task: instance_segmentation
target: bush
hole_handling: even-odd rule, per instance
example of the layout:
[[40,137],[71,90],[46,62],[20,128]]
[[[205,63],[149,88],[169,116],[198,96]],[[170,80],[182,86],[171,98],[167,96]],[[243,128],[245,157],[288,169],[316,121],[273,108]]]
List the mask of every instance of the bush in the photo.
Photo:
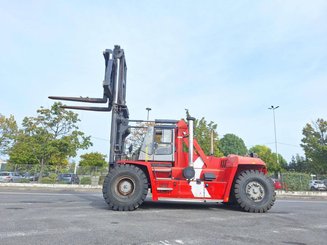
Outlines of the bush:
[[23,178],[19,179],[18,183],[30,183],[30,180],[28,179]]
[[99,179],[98,183],[99,185],[103,185],[104,181],[106,176],[100,176]]
[[51,175],[50,173],[48,177],[52,180],[53,180],[54,184],[57,180],[57,176],[58,178],[57,174],[53,173],[51,173]]
[[48,177],[44,177],[41,179],[41,183],[44,184],[53,184],[57,181],[52,179],[53,178]]
[[91,185],[91,177],[83,177],[82,179],[81,177],[80,184],[83,185]]
[[293,172],[287,172],[282,174],[282,179],[283,189],[285,189],[287,191],[305,191],[309,190],[309,183],[311,179],[310,175],[309,174]]

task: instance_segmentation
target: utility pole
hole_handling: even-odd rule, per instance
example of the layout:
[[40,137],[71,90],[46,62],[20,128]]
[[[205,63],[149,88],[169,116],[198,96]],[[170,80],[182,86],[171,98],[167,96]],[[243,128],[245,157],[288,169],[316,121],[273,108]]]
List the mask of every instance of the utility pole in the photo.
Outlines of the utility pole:
[[211,138],[210,151],[210,155],[213,156],[214,154],[214,133],[212,129],[211,131]]
[[147,121],[149,121],[149,113],[152,109],[148,107],[146,108],[147,112]]
[[277,143],[276,128],[275,112],[275,111],[278,107],[279,109],[279,106],[273,107],[275,106],[270,106],[272,107],[267,108],[273,111],[274,128],[275,144],[276,160],[278,166],[279,164],[279,160],[277,147]]

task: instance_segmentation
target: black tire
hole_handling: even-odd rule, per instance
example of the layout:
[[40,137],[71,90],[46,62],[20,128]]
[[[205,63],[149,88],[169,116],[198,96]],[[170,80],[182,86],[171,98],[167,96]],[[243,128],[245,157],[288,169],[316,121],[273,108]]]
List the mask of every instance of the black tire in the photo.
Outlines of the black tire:
[[268,211],[274,204],[276,197],[274,186],[272,180],[261,172],[254,170],[247,170],[240,173],[236,179],[234,186],[235,199],[237,203],[241,209],[247,212],[258,213],[263,213]]
[[131,211],[137,209],[144,201],[148,192],[148,181],[146,176],[144,172],[139,168],[133,165],[118,165],[110,170],[104,181],[103,186],[103,196],[110,209],[117,211]]

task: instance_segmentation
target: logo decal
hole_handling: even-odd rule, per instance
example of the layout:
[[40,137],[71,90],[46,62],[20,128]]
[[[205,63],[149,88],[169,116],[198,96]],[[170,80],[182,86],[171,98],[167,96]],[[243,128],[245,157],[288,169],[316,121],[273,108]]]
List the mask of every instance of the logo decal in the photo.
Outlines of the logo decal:
[[204,165],[204,163],[203,161],[199,156],[194,163],[194,167],[195,173],[194,179],[190,182],[192,193],[194,197],[211,198],[211,197],[204,185],[204,182],[202,181],[198,184],[196,180],[199,179]]

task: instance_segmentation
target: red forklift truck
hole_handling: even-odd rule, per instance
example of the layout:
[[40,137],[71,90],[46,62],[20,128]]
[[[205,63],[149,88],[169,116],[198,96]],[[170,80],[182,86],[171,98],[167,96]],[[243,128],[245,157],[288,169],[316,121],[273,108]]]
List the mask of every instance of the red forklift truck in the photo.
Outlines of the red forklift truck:
[[[242,210],[249,212],[263,213],[268,211],[273,205],[275,201],[275,190],[272,180],[268,177],[266,164],[260,158],[231,155],[224,157],[216,157],[211,154],[206,155],[194,137],[194,118],[190,116],[188,111],[186,120],[176,120],[160,119],[152,121],[134,120],[129,119],[129,112],[126,103],[126,82],[127,68],[124,51],[120,46],[115,46],[113,50],[108,49],[104,51],[105,65],[105,77],[103,83],[103,98],[75,97],[66,97],[50,96],[49,99],[94,103],[105,103],[107,107],[63,106],[63,108],[70,109],[112,112],[109,159],[109,170],[103,185],[103,196],[110,209],[118,211],[129,211],[137,209],[144,201],[150,190],[153,201],[163,200],[178,201],[213,202],[237,205]],[[143,140],[133,152],[133,144],[127,145],[126,140],[133,128],[142,128],[141,132]],[[138,122],[137,126],[131,125]]]

